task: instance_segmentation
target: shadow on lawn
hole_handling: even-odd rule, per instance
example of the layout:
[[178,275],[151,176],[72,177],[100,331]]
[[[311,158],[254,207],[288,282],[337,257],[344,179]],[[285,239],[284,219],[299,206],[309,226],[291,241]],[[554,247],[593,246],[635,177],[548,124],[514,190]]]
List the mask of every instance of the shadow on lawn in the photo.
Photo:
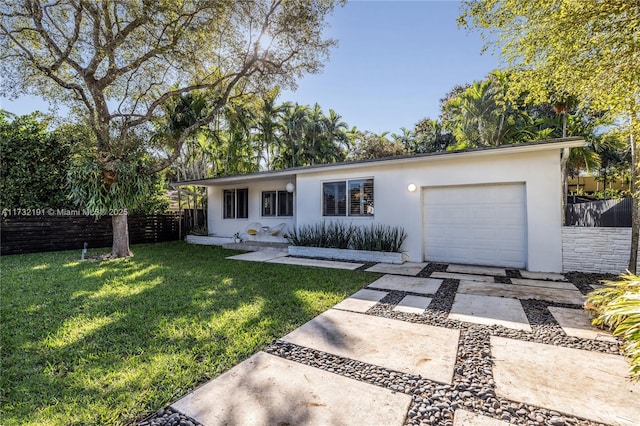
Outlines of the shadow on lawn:
[[180,242],[133,247],[134,258],[103,262],[70,262],[71,251],[32,257],[35,265],[48,264],[48,268],[34,269],[32,264],[9,265],[8,274],[18,280],[3,286],[2,333],[2,367],[3,417],[17,423],[48,421],[56,423],[124,423],[156,410],[184,394],[201,382],[218,375],[372,280],[374,275],[348,271],[329,271],[285,265],[237,262],[223,258],[234,253],[217,248],[190,246]]

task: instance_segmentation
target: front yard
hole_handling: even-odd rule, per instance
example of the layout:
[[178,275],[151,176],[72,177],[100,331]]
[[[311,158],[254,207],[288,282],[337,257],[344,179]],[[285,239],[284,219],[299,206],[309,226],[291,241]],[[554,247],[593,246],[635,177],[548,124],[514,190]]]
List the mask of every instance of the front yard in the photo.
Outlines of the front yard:
[[177,399],[202,382],[216,376],[377,278],[377,274],[226,260],[233,252],[213,247],[195,246],[174,242],[133,247],[134,258],[103,262],[93,261],[79,262],[81,250],[2,257],[1,262],[1,341],[0,416],[4,425],[43,424],[121,424],[133,422]]

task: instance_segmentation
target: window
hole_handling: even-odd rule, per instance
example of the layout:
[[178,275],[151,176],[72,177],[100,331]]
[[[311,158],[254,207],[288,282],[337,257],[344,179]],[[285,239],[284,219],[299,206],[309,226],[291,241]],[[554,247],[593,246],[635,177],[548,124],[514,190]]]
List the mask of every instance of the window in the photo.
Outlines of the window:
[[373,179],[360,179],[356,180],[323,183],[323,216],[374,216],[374,200]]
[[230,218],[235,218],[235,190],[223,190],[223,206],[224,204],[223,213],[223,218],[227,219]]
[[237,218],[248,218],[248,187],[243,189],[236,189],[237,205]]
[[363,180],[353,180],[348,182],[349,188],[349,216],[368,216],[373,215],[374,211],[373,200],[373,179],[365,179]]
[[278,191],[277,198],[278,196],[278,216],[293,216],[293,209],[294,201],[293,194],[286,191]]
[[223,192],[223,218],[227,219],[242,218],[248,218],[248,188],[241,189],[225,190]]
[[346,185],[345,180],[341,182],[331,182],[323,183],[323,216],[346,216]]
[[262,216],[276,216],[276,191],[266,191],[262,193]]
[[262,216],[293,216],[293,194],[286,191],[264,191],[262,194]]

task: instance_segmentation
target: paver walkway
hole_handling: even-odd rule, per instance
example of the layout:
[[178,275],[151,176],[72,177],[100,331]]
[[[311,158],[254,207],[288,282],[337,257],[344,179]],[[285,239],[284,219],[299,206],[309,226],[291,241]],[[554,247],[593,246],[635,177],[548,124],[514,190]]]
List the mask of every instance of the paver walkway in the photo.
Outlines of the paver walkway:
[[[495,426],[513,424],[640,425],[639,384],[626,380],[626,361],[619,354],[619,341],[600,330],[594,330],[581,308],[583,293],[560,275],[460,265],[426,265],[418,272],[394,268],[399,275],[387,274],[227,372],[174,403],[172,407],[204,425],[240,424],[309,425],[323,424],[448,425]],[[326,261],[305,260],[304,266],[335,267]],[[296,258],[278,257],[261,260],[270,262]],[[258,261],[254,254],[243,259]],[[393,270],[378,266],[377,271]]]

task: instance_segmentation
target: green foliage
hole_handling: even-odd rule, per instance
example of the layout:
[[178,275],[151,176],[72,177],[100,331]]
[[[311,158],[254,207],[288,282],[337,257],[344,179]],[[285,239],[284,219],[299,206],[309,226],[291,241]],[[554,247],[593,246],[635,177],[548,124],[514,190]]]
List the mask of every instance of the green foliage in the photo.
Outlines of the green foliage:
[[[239,268],[236,261],[226,259],[230,252],[219,248],[189,245],[182,242],[136,245],[136,257],[107,261],[79,261],[79,250],[2,257],[0,328],[0,417],[3,425],[112,425],[137,424],[141,419],[183,396],[205,381],[217,376],[301,325],[375,279],[377,274],[355,272],[259,263],[246,264]],[[89,258],[98,255],[99,251],[89,250]]]
[[391,252],[400,252],[403,243],[407,236],[403,227],[393,227],[381,224],[372,224],[367,227],[363,226],[357,227],[352,236],[351,246],[355,249],[360,250]]
[[531,0],[526,2],[515,0],[465,0],[463,14],[459,19],[459,25],[478,29],[488,43],[487,47],[497,52],[505,65],[515,74],[513,89],[516,94],[527,92],[530,99],[537,102],[553,102],[555,98],[566,99],[565,93],[574,95],[578,104],[619,114],[635,111],[638,97],[640,65],[636,57],[638,49],[638,29],[640,25],[640,10],[636,2],[623,0],[608,0],[596,2]]
[[602,190],[596,191],[592,194],[595,197],[599,199],[610,199],[621,200],[626,195],[625,191],[614,189],[607,188],[606,190]]
[[69,166],[70,151],[75,142],[62,132],[47,132],[49,121],[38,113],[16,117],[10,122],[0,109],[0,178],[0,207],[5,208],[43,209],[52,208],[69,208],[71,204],[67,197],[68,192],[66,174]]
[[[213,123],[230,100],[247,92],[261,93],[276,85],[295,86],[295,80],[307,73],[318,73],[335,41],[323,36],[327,18],[337,3],[330,0],[296,0],[261,2],[171,0],[167,1],[132,0],[116,2],[98,1],[26,2],[0,1],[0,52],[0,90],[6,95],[36,94],[55,102],[67,103],[78,117],[88,123],[95,137],[70,172],[73,199],[94,211],[132,209],[140,205],[153,180],[152,175],[169,167],[181,154],[186,140],[196,131]],[[114,256],[125,252],[127,227],[116,227],[114,231]],[[242,123],[236,121],[228,144],[233,145],[242,129]],[[230,149],[226,166],[232,166],[244,158]],[[157,122],[169,124],[161,137],[153,137]],[[188,96],[203,92],[206,96]]]
[[99,160],[90,153],[74,154],[73,162],[68,173],[70,184],[70,194],[75,204],[90,211],[92,215],[99,217],[104,215],[121,214],[130,210],[142,209],[145,204],[158,187],[157,177],[153,174],[146,172],[146,163],[143,156],[125,160],[115,160],[107,162],[107,167],[103,166],[104,162]]
[[400,141],[393,141],[388,139],[387,136],[388,132],[384,132],[380,134],[377,134],[367,131],[360,134],[359,139],[356,143],[354,148],[350,153],[349,157],[354,160],[364,160],[397,156],[405,155],[409,154],[404,144]]
[[351,224],[348,225],[341,221],[323,221],[312,225],[304,225],[293,229],[288,238],[289,242],[293,245],[298,246],[318,247],[331,248],[346,249],[350,248],[351,241],[354,230],[354,226]]
[[640,278],[632,274],[622,274],[619,281],[604,281],[605,287],[591,292],[587,297],[586,309],[590,311],[594,316],[593,324],[613,330],[613,334],[620,337],[624,340],[623,350],[630,359],[630,375],[635,380],[640,380]]
[[412,133],[405,144],[406,149],[412,153],[440,152],[448,150],[446,149],[455,143],[455,138],[451,132],[445,129],[441,121],[426,118],[421,120],[416,124]]
[[278,144],[272,157],[271,168],[277,169],[343,161],[352,142],[347,133],[348,126],[334,110],[329,109],[329,114],[325,115],[321,108],[317,103],[312,107],[286,103],[281,108],[279,131],[276,137]]
[[130,210],[132,214],[146,215],[161,214],[167,212],[170,206],[170,201],[167,190],[167,181],[159,172],[151,176],[151,183],[145,196],[145,199],[136,207]]
[[393,227],[386,225],[373,223],[368,226],[356,225],[352,223],[347,224],[342,221],[324,221],[311,225],[304,225],[293,229],[288,238],[289,243],[295,246],[301,246],[346,249],[389,252],[400,252],[402,244],[406,238],[406,233],[402,227]]

